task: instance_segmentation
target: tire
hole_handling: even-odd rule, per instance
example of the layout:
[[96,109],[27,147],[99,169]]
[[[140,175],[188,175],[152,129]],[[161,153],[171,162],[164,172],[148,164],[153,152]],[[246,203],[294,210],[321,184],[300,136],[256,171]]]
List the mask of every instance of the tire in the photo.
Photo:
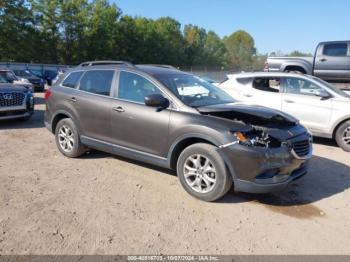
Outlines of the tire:
[[[177,174],[181,184],[188,193],[196,198],[209,202],[217,200],[226,194],[232,186],[232,178],[227,169],[224,161],[217,151],[216,147],[212,145],[203,143],[197,143],[185,148],[180,155],[177,162]],[[198,163],[200,167],[198,170]],[[209,170],[206,173],[205,170]]]
[[66,156],[71,158],[75,158],[80,156],[84,154],[87,150],[85,146],[81,143],[79,134],[75,125],[71,118],[64,118],[58,122],[55,131],[55,136],[56,144],[61,153]]
[[[335,135],[335,139],[338,145],[339,146],[345,151],[350,152],[350,121],[346,121],[337,128]],[[344,139],[347,137],[349,137],[348,139]]]

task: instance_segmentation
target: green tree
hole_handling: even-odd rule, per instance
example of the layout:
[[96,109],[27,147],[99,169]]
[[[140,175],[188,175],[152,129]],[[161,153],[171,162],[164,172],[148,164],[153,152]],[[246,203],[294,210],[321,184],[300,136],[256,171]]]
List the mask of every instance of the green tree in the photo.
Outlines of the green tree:
[[86,31],[88,27],[88,22],[90,15],[89,5],[87,0],[71,0],[69,1],[60,1],[60,9],[61,11],[59,28],[61,37],[60,45],[58,49],[60,60],[61,63],[70,64],[76,64],[82,61],[87,59],[87,46],[88,44],[86,35]]
[[253,57],[256,52],[254,45],[254,40],[250,34],[244,31],[240,30],[232,34],[228,37],[224,38],[224,42],[226,46],[228,55],[227,56],[230,67],[234,70],[250,70],[253,62]]
[[207,34],[206,39],[204,45],[205,64],[210,67],[219,66],[224,66],[225,63],[226,49],[225,45],[215,32],[211,31],[210,30]]
[[185,51],[186,57],[186,61],[188,66],[201,65],[205,64],[204,53],[204,47],[207,35],[206,30],[197,26],[195,26],[191,24],[184,26]]
[[169,64],[174,65],[180,65],[184,63],[184,55],[185,57],[184,48],[184,41],[183,36],[181,30],[181,24],[177,21],[169,17],[158,18],[154,23],[156,32],[158,37],[159,49],[159,63]]
[[60,43],[59,24],[61,15],[60,4],[59,0],[30,0],[34,16],[35,23],[36,27],[40,32],[40,36],[39,40],[41,45],[36,46],[40,53],[37,58],[42,62],[47,63],[57,63],[60,59],[59,60],[58,50]]
[[29,7],[29,4],[24,0],[3,0],[0,4],[0,59],[2,60],[31,62],[35,60],[34,54],[37,47],[38,32],[34,26],[33,15]]
[[111,5],[107,0],[94,0],[89,7],[89,11],[90,13],[86,23],[87,23],[87,28],[84,32],[85,36],[84,37],[87,42],[86,58],[90,60],[103,59],[118,59],[117,47],[119,43],[118,39],[115,37],[117,34],[117,26],[118,20],[121,14],[120,9],[114,4]]

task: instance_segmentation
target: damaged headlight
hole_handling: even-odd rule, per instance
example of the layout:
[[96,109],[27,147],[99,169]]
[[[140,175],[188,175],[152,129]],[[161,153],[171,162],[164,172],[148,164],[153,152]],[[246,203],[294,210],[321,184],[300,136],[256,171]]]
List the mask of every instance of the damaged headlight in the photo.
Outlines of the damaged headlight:
[[245,133],[239,132],[233,132],[233,134],[238,142],[239,144],[247,146],[253,146],[269,148],[270,147],[279,147],[281,144],[275,139],[270,136],[269,135],[265,130],[258,129],[254,129],[250,132]]

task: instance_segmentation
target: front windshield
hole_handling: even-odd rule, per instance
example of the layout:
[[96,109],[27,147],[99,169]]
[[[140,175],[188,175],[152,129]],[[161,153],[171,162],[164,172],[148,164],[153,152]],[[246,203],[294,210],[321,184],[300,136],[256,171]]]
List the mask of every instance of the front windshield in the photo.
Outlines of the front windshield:
[[313,79],[314,80],[319,83],[326,86],[326,87],[330,89],[334,92],[341,96],[345,97],[350,98],[350,95],[349,95],[343,91],[331,84],[321,79],[316,77],[312,77]]
[[210,105],[223,104],[235,102],[236,101],[225,92],[219,88],[198,77],[192,75],[181,73],[177,74],[167,74],[155,75],[155,77],[186,105],[193,107],[209,106]]

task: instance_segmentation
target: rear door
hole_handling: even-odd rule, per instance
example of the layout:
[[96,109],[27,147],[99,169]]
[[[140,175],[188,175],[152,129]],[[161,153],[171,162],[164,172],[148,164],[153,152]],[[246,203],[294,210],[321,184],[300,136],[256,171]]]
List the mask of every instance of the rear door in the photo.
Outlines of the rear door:
[[72,96],[71,100],[75,107],[79,117],[82,134],[87,137],[100,141],[105,141],[109,142],[111,133],[110,124],[110,120],[111,114],[110,110],[112,97],[110,95],[112,87],[115,81],[115,70],[109,69],[97,70],[86,71],[80,80],[76,96]]
[[343,80],[350,79],[350,58],[349,43],[343,42],[337,43],[327,43],[320,45],[317,51],[316,58],[315,57],[314,75],[319,77],[323,79],[332,80]]
[[279,110],[281,110],[281,104],[282,96],[280,82],[280,78],[276,77],[253,77],[251,83],[241,94],[242,99],[250,104],[260,105]]
[[284,90],[282,102],[282,111],[290,114],[300,120],[301,123],[309,128],[311,132],[320,133],[326,132],[329,128],[328,128],[332,112],[332,99],[325,99],[315,95],[317,91],[322,93],[327,92],[320,86],[306,79],[295,77],[286,77],[282,79],[283,90]]

